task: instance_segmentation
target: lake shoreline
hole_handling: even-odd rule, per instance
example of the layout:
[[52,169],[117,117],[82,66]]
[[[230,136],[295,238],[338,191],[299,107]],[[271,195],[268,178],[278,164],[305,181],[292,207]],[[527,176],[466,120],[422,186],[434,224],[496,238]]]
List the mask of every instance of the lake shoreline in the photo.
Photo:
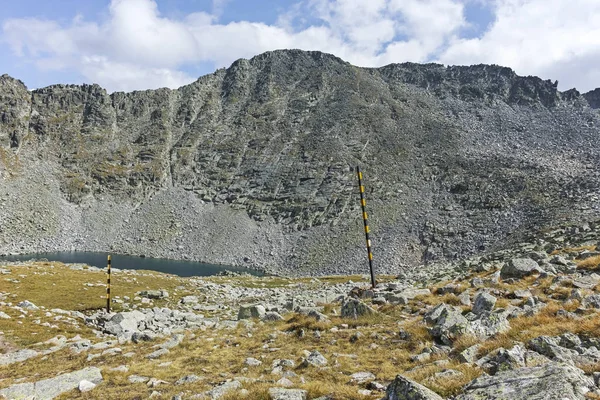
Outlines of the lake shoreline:
[[[112,268],[119,269],[156,271],[176,275],[181,277],[200,276],[211,276],[229,272],[259,276],[266,276],[266,271],[246,267],[207,263],[188,260],[148,257],[144,255],[135,255],[112,252],[68,251],[57,251],[53,252],[44,252],[9,254],[0,255],[0,261],[13,262],[40,260],[60,262],[67,264],[84,264],[101,268],[106,268],[107,256],[111,254],[112,262]],[[127,266],[122,267],[123,263]]]

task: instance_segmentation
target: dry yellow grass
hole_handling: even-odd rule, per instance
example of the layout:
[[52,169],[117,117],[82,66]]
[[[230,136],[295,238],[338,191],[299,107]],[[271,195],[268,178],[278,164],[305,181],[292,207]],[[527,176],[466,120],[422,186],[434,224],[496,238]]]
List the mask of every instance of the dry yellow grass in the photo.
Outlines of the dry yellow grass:
[[600,265],[600,256],[594,256],[581,261],[577,263],[577,268],[580,269],[595,270],[596,268],[597,270]]
[[[400,319],[401,307],[388,307],[378,314],[353,320],[331,315],[332,323],[321,323],[303,316],[294,316],[287,321],[265,324],[258,323],[251,329],[194,331],[195,337],[188,334],[184,342],[158,361],[145,359],[157,342],[119,345],[124,353],[132,351],[137,354],[131,359],[119,355],[97,358],[90,362],[85,361],[89,353],[73,354],[67,348],[43,358],[36,358],[14,365],[10,368],[0,367],[0,387],[6,387],[22,377],[29,381],[44,379],[92,365],[102,367],[105,380],[95,391],[84,394],[75,391],[65,394],[63,398],[91,398],[114,399],[148,397],[152,390],[144,384],[130,384],[126,377],[132,374],[155,377],[170,383],[157,388],[166,399],[182,391],[174,382],[185,375],[195,374],[206,378],[184,388],[190,393],[200,393],[229,378],[244,376],[259,381],[243,385],[250,391],[249,398],[262,399],[280,376],[270,375],[271,364],[275,359],[288,358],[299,364],[305,350],[318,350],[330,361],[327,369],[307,368],[298,369],[297,373],[305,377],[306,385],[294,378],[295,387],[307,389],[310,398],[333,393],[340,399],[372,399],[379,396],[363,396],[358,394],[360,386],[350,383],[350,374],[369,370],[382,382],[391,380],[399,373],[417,365],[410,361],[410,356],[423,347],[422,340],[430,339],[426,327],[417,320],[404,322],[402,326],[414,336],[412,340],[402,343],[393,340],[398,328],[389,329]],[[105,306],[104,272],[74,271],[59,263],[36,263],[28,266],[12,267],[14,278],[20,273],[19,284],[0,281],[0,291],[14,294],[13,302],[27,299],[47,309],[55,307],[70,310],[91,310]],[[29,318],[19,321],[13,310],[7,310],[14,317],[2,326],[6,336],[19,347],[28,346],[59,334],[72,337],[78,334],[97,341],[90,329],[84,326],[77,328],[57,322],[58,329],[46,329],[30,322],[38,313],[42,321],[45,310],[32,311]],[[113,273],[113,293],[117,296],[134,296],[137,291],[149,289],[168,289],[171,294],[170,300],[154,303],[171,307],[180,297],[191,293],[184,279],[157,273],[145,273],[139,277]],[[265,279],[266,286],[294,284],[299,282],[284,279]],[[257,367],[246,367],[243,362],[248,356],[262,360],[263,364]],[[130,368],[127,373],[111,372],[110,368],[128,364]],[[350,338],[357,330],[363,334],[357,342],[351,342]],[[306,337],[300,338],[293,331],[301,328],[306,330]],[[335,325],[343,327],[337,333],[328,330]],[[329,304],[325,311],[330,314],[336,306]],[[312,335],[315,329],[321,332],[320,340]],[[172,362],[167,368],[158,367],[161,362]],[[85,286],[87,282],[98,286]],[[219,283],[219,278],[210,279]],[[252,283],[262,286],[260,281]]]
[[[419,369],[413,372],[408,372],[406,375],[415,380],[424,384],[443,397],[448,397],[457,395],[465,385],[481,375],[484,372],[480,369],[467,364],[461,364],[456,362],[452,362],[446,366],[433,365]],[[455,376],[445,376],[435,377],[435,374],[448,369],[460,372]]]
[[532,339],[543,335],[550,336],[556,336],[568,332],[593,337],[600,335],[600,314],[594,313],[583,317],[579,320],[557,317],[556,312],[560,309],[565,309],[569,311],[577,307],[577,303],[564,304],[552,301],[536,315],[529,317],[523,316],[510,320],[511,329],[507,332],[496,336],[482,343],[478,354],[483,355],[500,347],[509,348],[513,346],[515,342],[526,342]]
[[[334,399],[376,399],[382,395],[362,396],[357,391],[365,386],[350,383],[350,374],[369,370],[379,382],[388,382],[401,372],[445,397],[456,395],[463,386],[482,373],[481,369],[456,361],[455,354],[480,341],[465,335],[454,342],[453,350],[445,366],[430,363],[446,356],[436,355],[426,362],[412,362],[411,357],[434,344],[427,325],[422,322],[422,316],[407,314],[411,310],[422,313],[424,306],[433,306],[442,302],[456,304],[456,295],[431,295],[418,297],[407,306],[384,305],[377,314],[355,320],[338,317],[333,311],[339,311],[339,304],[325,304],[325,311],[331,322],[320,322],[306,316],[294,315],[284,321],[264,324],[256,321],[252,328],[241,326],[234,330],[213,330],[186,332],[185,340],[158,361],[148,360],[145,356],[155,350],[151,347],[164,339],[149,343],[119,345],[125,353],[131,351],[136,353],[132,359],[120,355],[97,358],[90,362],[86,361],[87,353],[76,355],[65,349],[41,359],[37,358],[7,368],[0,367],[0,386],[5,387],[24,377],[29,381],[42,379],[91,365],[99,365],[103,370],[105,381],[94,391],[84,394],[72,391],[61,398],[101,399],[147,398],[153,390],[160,390],[162,398],[169,398],[183,391],[188,395],[203,392],[228,379],[243,376],[253,381],[242,383],[249,393],[247,399],[267,399],[268,391],[281,376],[271,374],[271,363],[277,359],[293,359],[298,378],[291,378],[295,387],[307,390],[310,398],[336,393]],[[85,283],[102,283],[105,277],[103,273],[84,271],[73,271],[58,263],[40,263],[20,268],[11,276],[26,275],[19,284],[0,280],[0,291],[17,294],[12,302],[27,299],[39,305],[82,310],[102,307],[104,303],[104,286],[86,287]],[[572,332],[592,336],[600,336],[600,316],[593,312],[577,321],[556,317],[556,310],[574,311],[580,305],[575,301],[563,303],[550,298],[557,293],[562,298],[569,289],[560,287],[551,293],[552,279],[527,278],[510,284],[500,282],[494,287],[507,293],[526,288],[549,304],[535,316],[514,318],[510,321],[511,329],[482,343],[480,350],[481,356],[500,347],[511,348],[516,341],[525,342],[534,337]],[[118,275],[113,278],[115,295],[133,297],[137,291],[148,289],[167,289],[171,294],[170,299],[155,304],[173,307],[181,296],[192,294],[193,288],[187,280],[158,273],[145,273],[139,276]],[[31,322],[34,318],[19,320],[16,311],[9,309],[12,319],[2,324],[7,338],[19,346],[28,346],[56,335],[94,337],[87,327],[78,328],[59,322],[57,329],[43,329]],[[250,287],[284,287],[290,285],[324,285],[347,281],[348,277],[325,278],[313,282],[309,279],[226,277],[212,277],[210,281]],[[326,368],[299,367],[304,351],[320,351],[329,361]],[[143,384],[131,384],[126,378],[132,374],[153,377],[170,382],[153,389]],[[196,374],[204,379],[184,387],[173,385],[181,376]],[[247,356],[262,360],[262,365],[250,367],[243,364]],[[111,368],[125,364],[130,368],[128,373],[111,372]],[[434,376],[445,369],[460,371],[456,376]],[[510,299],[498,297],[496,308],[509,306]],[[398,340],[398,329],[409,333],[410,340]],[[44,309],[30,314],[43,319]],[[229,393],[224,399],[238,399],[237,393]],[[302,338],[296,334],[301,328],[306,332]],[[357,332],[362,334],[358,340],[350,340]],[[586,371],[599,368],[595,366],[585,366]],[[163,362],[171,362],[167,367],[158,367]],[[64,292],[66,296],[56,297],[56,292]],[[354,282],[365,277],[352,277]],[[484,278],[491,273],[477,274]],[[313,335],[318,329],[320,337]]]
[[594,245],[590,245],[588,246],[581,246],[570,248],[559,249],[555,250],[550,253],[552,255],[567,254],[572,253],[576,253],[588,250],[588,251],[592,251],[597,247]]

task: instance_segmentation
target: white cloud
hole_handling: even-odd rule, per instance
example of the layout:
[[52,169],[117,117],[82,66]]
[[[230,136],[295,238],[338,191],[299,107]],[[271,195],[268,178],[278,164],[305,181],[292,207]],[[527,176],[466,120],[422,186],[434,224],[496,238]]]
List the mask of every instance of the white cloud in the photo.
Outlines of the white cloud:
[[143,67],[137,64],[125,63],[111,61],[102,56],[86,56],[82,58],[80,67],[83,75],[90,78],[95,82],[102,82],[102,86],[109,88],[117,88],[122,91],[129,91],[163,87],[177,88],[196,80],[182,72],[176,70],[165,68],[153,68]]
[[[197,12],[178,20],[162,16],[154,0],[112,0],[107,20],[101,23],[86,21],[77,15],[67,27],[54,21],[34,19],[13,19],[3,21],[3,40],[16,56],[28,60],[42,70],[72,70],[112,91],[154,88],[163,86],[178,87],[195,79],[183,72],[184,66],[200,63],[211,63],[216,67],[227,66],[237,58],[248,58],[265,51],[284,48],[296,48],[329,52],[360,66],[379,66],[394,62],[439,60],[450,64],[495,63],[512,67],[520,74],[539,74],[587,90],[598,84],[600,52],[600,1],[594,0],[300,0],[273,25],[243,21],[221,24],[218,19],[229,0],[213,0],[212,14]],[[470,3],[483,1],[493,6],[496,20],[480,38],[464,39],[460,35],[470,22],[465,19],[465,8]]]
[[567,89],[576,85],[580,90],[588,90],[600,85],[599,77],[600,69],[600,1],[594,0],[495,0],[496,20],[482,37],[471,39],[455,39],[439,58],[441,62],[455,64],[492,63],[512,67],[517,73],[527,75],[539,75],[546,79],[559,79],[561,89]]

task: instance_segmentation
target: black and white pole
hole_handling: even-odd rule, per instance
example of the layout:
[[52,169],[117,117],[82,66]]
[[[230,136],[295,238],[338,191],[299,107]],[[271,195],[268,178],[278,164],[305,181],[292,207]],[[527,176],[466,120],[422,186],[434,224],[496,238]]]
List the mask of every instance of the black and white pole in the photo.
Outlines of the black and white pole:
[[362,173],[357,165],[356,170],[358,176],[358,180],[360,192],[360,196],[362,212],[366,241],[368,256],[372,287],[375,288],[376,284],[375,279],[373,267],[373,255],[371,249],[371,241],[369,235],[370,230],[368,224],[368,219],[366,211],[366,200],[364,194],[365,190],[362,181]]
[[111,255],[108,255],[107,264],[107,282],[106,301],[107,301],[106,305],[106,309],[107,313],[110,313],[110,305],[111,297],[110,293],[111,283]]

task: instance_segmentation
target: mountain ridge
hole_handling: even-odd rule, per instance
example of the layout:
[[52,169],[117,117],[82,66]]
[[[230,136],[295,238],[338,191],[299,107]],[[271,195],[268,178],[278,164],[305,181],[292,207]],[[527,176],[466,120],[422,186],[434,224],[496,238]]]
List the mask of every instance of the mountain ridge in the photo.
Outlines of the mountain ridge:
[[[374,234],[375,253],[386,271],[429,260],[460,257],[504,244],[508,234],[559,222],[558,216],[565,214],[565,220],[586,218],[597,210],[599,113],[594,109],[596,90],[582,95],[575,90],[558,92],[556,83],[535,77],[520,77],[508,68],[495,66],[447,67],[437,64],[393,64],[379,68],[360,68],[324,53],[289,50],[264,53],[249,60],[241,59],[182,88],[108,93],[98,85],[56,85],[31,91],[14,78],[0,77],[0,172],[7,204],[0,211],[3,221],[27,221],[21,226],[15,223],[0,232],[0,253],[58,249],[105,250],[242,265],[287,273],[351,272],[360,270],[363,250],[353,168],[360,164],[365,172],[368,207]],[[41,184],[39,216],[18,207],[31,202],[22,191],[36,180],[30,175],[45,176],[54,184]],[[64,227],[67,222],[75,227],[71,233]]]

